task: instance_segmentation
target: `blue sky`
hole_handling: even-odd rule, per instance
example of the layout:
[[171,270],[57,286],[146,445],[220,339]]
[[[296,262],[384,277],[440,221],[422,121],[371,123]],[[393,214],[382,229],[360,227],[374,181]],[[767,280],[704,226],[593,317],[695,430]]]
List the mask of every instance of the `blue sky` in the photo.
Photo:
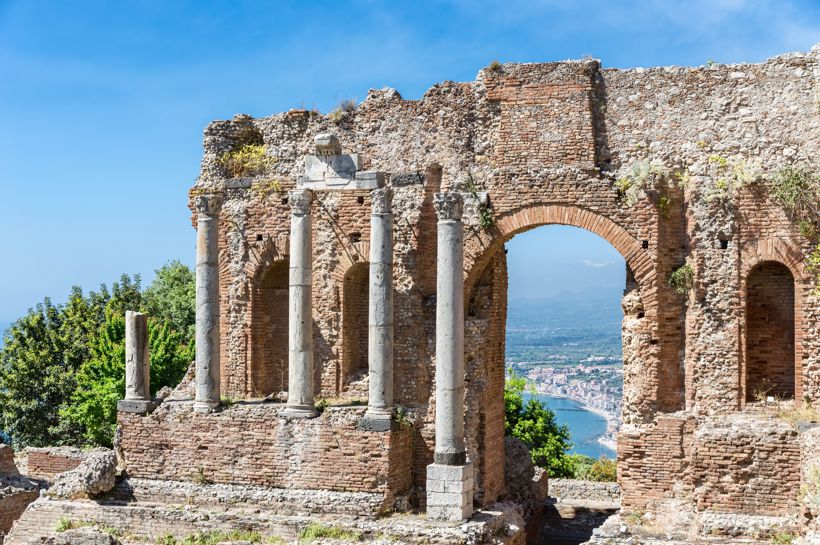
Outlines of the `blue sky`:
[[[342,97],[364,98],[369,88],[396,87],[405,98],[417,98],[431,85],[442,80],[471,80],[489,61],[549,61],[593,55],[610,67],[755,61],[786,51],[806,50],[820,40],[820,1],[714,0],[623,2],[483,0],[352,2],[145,1],[139,2],[0,0],[0,188],[4,205],[0,215],[0,322],[10,322],[46,295],[62,301],[73,283],[88,289],[117,278],[121,272],[140,272],[147,281],[153,270],[174,257],[192,263],[194,236],[186,206],[186,191],[197,175],[202,129],[211,120],[242,112],[260,116],[302,105],[330,111]],[[536,281],[512,269],[513,291],[544,296],[574,269],[596,272],[589,284],[611,281],[610,268],[585,265],[610,260],[611,247],[590,235],[574,237],[569,230],[542,228],[511,243],[511,264],[518,254],[546,255],[542,250],[551,244],[565,252]]]

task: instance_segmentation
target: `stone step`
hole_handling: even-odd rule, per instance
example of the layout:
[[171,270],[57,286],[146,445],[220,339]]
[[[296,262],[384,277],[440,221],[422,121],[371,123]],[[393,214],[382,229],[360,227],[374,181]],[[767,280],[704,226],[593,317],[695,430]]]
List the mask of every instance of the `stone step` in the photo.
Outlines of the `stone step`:
[[53,536],[58,526],[92,524],[115,531],[125,543],[156,543],[172,535],[179,542],[192,535],[202,532],[215,531],[226,532],[236,530],[259,532],[263,537],[276,537],[289,541],[296,540],[301,530],[312,524],[340,528],[358,534],[364,542],[377,540],[381,543],[405,543],[409,545],[450,545],[454,543],[473,543],[477,545],[524,545],[523,521],[513,505],[499,504],[497,508],[479,511],[468,523],[434,521],[422,515],[400,514],[378,518],[346,516],[301,516],[273,514],[263,509],[243,506],[227,505],[220,507],[184,504],[75,500],[58,500],[42,497],[28,507],[5,540],[4,545],[25,545],[40,538]]

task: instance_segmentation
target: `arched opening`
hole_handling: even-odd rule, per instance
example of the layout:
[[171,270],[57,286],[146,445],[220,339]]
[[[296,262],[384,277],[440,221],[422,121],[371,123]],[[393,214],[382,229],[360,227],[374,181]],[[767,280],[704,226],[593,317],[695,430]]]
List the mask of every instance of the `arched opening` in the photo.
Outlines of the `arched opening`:
[[790,270],[783,264],[771,260],[756,265],[748,275],[746,286],[746,401],[762,400],[772,396],[782,399],[791,399],[795,397],[796,384],[795,361],[795,295],[794,278]]
[[265,396],[288,390],[288,382],[288,261],[280,260],[272,263],[264,272],[253,294],[252,356],[251,389],[254,396]]
[[[659,349],[655,233],[647,233],[642,241],[603,215],[572,206],[547,204],[524,207],[497,218],[496,224],[486,233],[477,230],[465,236],[466,308],[465,355],[467,392],[465,422],[468,457],[475,465],[474,502],[480,506],[534,487],[528,479],[519,482],[519,456],[504,453],[517,448],[505,439],[503,397],[505,370],[517,358],[522,363],[540,363],[543,367],[574,366],[573,373],[564,373],[560,380],[569,387],[553,392],[562,413],[573,412],[590,418],[581,418],[584,437],[577,443],[593,458],[605,454],[610,461],[605,469],[614,479],[615,435],[621,418],[633,424],[650,418],[658,408]],[[586,541],[595,525],[620,508],[620,494],[611,482],[604,484],[602,494],[609,494],[605,509],[596,509],[601,518],[585,522],[586,534],[579,534],[574,520],[566,521],[563,529],[575,528],[574,535],[564,535],[566,543]],[[610,388],[606,395],[588,396],[592,383]],[[564,515],[553,510],[544,515],[555,521]],[[516,305],[529,298],[525,316]],[[547,535],[556,540],[562,530],[560,525]],[[583,484],[565,489],[569,493],[587,488]],[[543,381],[557,387],[557,377],[547,377]],[[550,312],[568,312],[570,316],[544,316]],[[545,317],[552,321],[548,327],[537,327]],[[560,498],[564,507],[571,505],[570,496]],[[551,354],[546,351],[570,350],[572,354]],[[592,240],[603,253],[589,250]],[[582,345],[574,336],[585,334]],[[552,476],[549,489],[557,492]],[[548,340],[537,337],[544,334],[553,336]],[[529,374],[529,370],[519,368],[520,374]],[[573,290],[580,300],[572,300]],[[600,325],[601,331],[588,331]]]
[[369,263],[355,263],[346,273],[344,279],[342,326],[342,340],[343,352],[341,373],[343,384],[342,390],[350,394],[363,397],[367,396],[367,385],[364,380],[368,373],[368,323],[369,301]]

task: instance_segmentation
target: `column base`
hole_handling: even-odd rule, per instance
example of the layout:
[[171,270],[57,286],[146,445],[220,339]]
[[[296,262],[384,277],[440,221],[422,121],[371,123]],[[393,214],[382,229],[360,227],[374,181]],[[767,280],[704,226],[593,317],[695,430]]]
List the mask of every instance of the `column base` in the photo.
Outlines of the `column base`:
[[469,519],[473,512],[473,468],[472,463],[458,466],[434,464],[427,465],[426,493],[427,497],[427,517],[435,520],[458,521]]
[[203,414],[207,414],[215,412],[219,407],[220,403],[213,401],[195,401],[193,407],[194,412]]
[[125,399],[123,400],[118,400],[117,407],[118,412],[123,412],[141,414],[146,414],[152,412],[157,405],[151,400],[141,400]]
[[315,406],[309,405],[287,405],[281,412],[282,416],[301,418],[312,418],[318,416],[319,413]]
[[383,432],[398,429],[398,423],[393,420],[393,410],[376,410],[372,411],[368,409],[360,421],[358,428],[367,431],[372,431]]

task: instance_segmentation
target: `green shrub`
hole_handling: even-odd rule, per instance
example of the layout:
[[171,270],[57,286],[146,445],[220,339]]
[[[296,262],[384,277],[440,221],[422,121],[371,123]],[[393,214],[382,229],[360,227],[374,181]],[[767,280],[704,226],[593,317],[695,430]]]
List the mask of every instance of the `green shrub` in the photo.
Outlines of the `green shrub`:
[[796,166],[786,166],[777,171],[770,183],[770,192],[773,198],[791,213],[800,218],[812,217],[816,214],[820,195],[820,176],[811,172],[808,168]]
[[678,294],[686,294],[694,286],[694,273],[693,268],[688,263],[672,271],[669,280],[669,284]]
[[588,480],[602,482],[617,482],[617,467],[616,460],[609,458],[601,457],[592,464],[589,471]]

